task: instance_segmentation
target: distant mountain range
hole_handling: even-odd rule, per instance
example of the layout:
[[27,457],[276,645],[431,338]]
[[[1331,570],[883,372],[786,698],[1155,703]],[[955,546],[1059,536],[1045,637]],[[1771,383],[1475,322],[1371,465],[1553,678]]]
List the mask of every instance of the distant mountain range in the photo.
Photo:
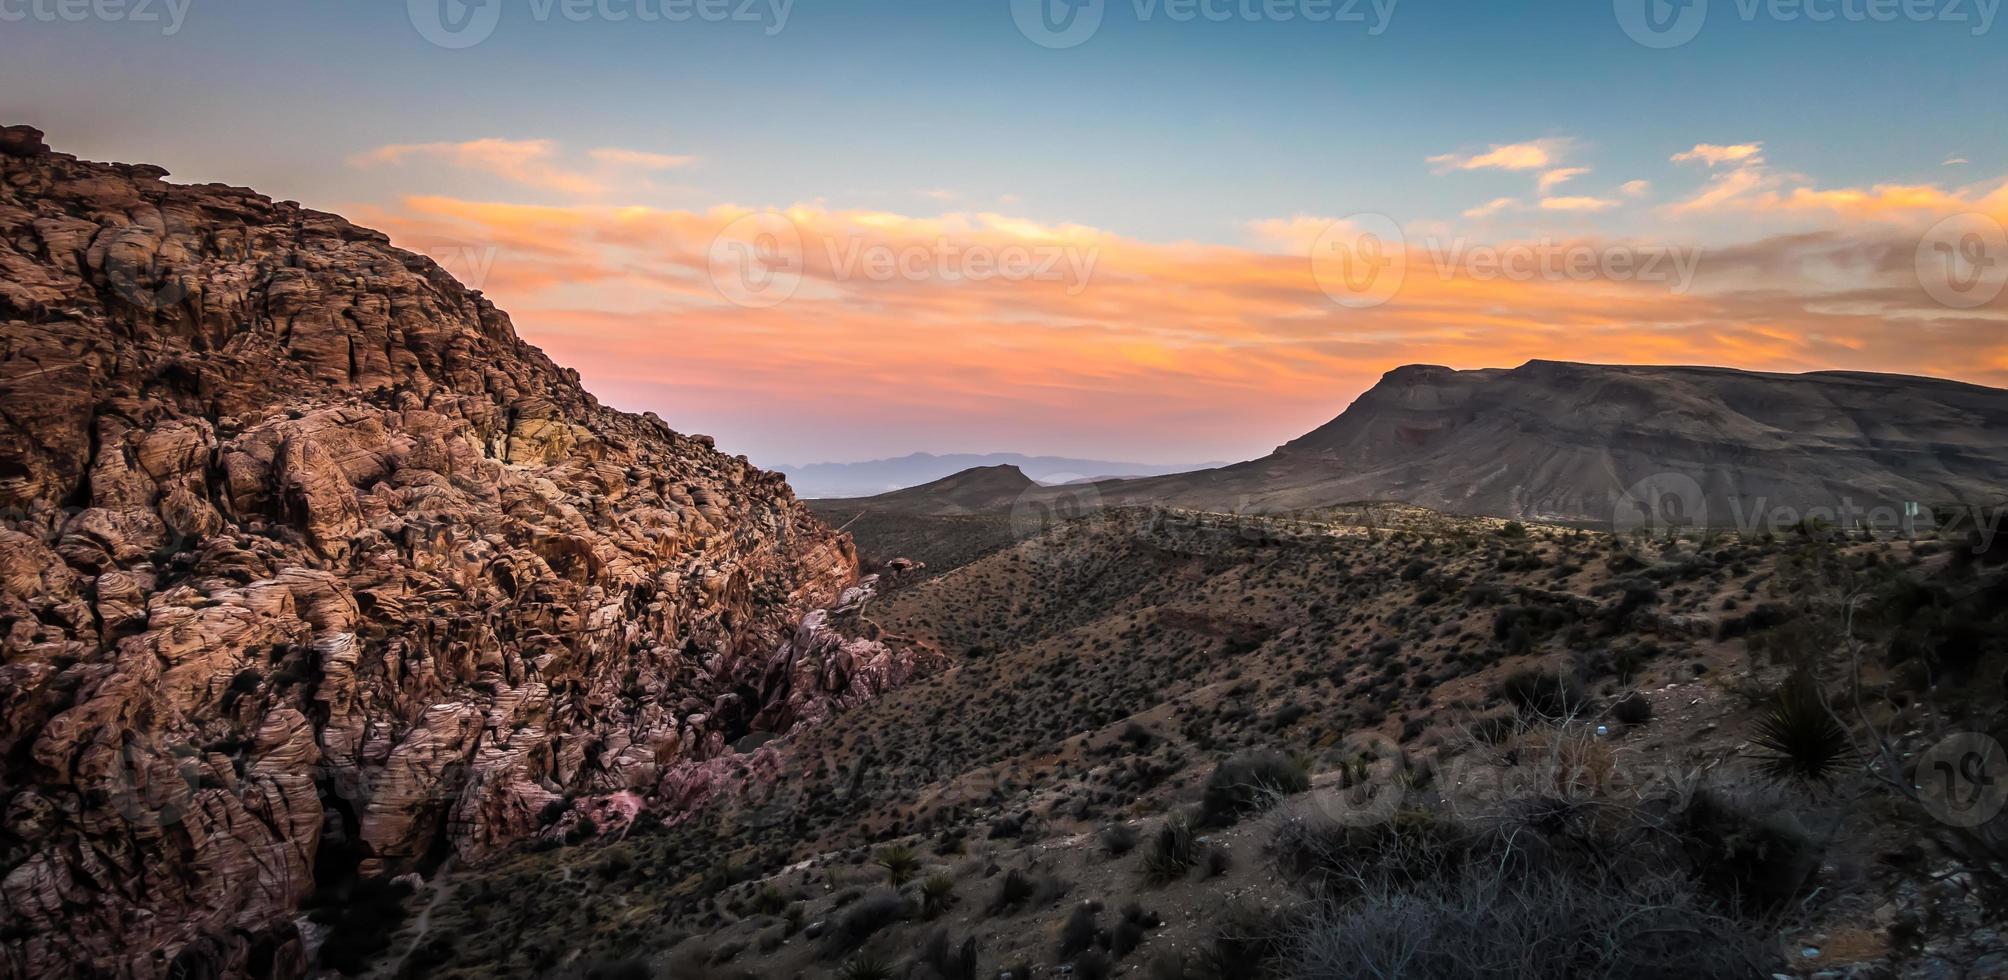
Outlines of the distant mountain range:
[[916,453],[901,457],[859,462],[777,466],[801,498],[835,498],[868,496],[921,485],[969,469],[998,466],[1013,466],[1038,483],[1055,484],[1114,478],[1158,476],[1223,465],[1215,461],[1178,464],[1153,464],[1045,456],[1029,456],[1015,453],[945,454]]
[[[1189,472],[1095,483],[1091,495],[1101,503],[1150,503],[1219,511],[1274,512],[1389,499],[1460,514],[1583,522],[1617,527],[1671,524],[1777,528],[1807,515],[1850,526],[1863,517],[1890,525],[1905,502],[1985,504],[2008,498],[2008,391],[1930,378],[1852,372],[1762,373],[1721,368],[1600,365],[1535,360],[1519,367],[1462,371],[1416,364],[1392,370],[1334,420],[1254,461]],[[940,482],[944,506],[961,510],[1006,482],[993,472]],[[1083,489],[1034,488],[1022,496],[1027,505],[1044,496],[1081,500]],[[917,498],[935,490],[917,488],[889,502],[908,512],[928,506]]]
[[812,503],[817,511],[835,513],[866,505],[876,513],[940,517],[994,513],[1009,510],[1016,502],[1046,486],[1033,480],[1018,467],[1009,463],[967,469],[921,485],[862,498],[819,498]]

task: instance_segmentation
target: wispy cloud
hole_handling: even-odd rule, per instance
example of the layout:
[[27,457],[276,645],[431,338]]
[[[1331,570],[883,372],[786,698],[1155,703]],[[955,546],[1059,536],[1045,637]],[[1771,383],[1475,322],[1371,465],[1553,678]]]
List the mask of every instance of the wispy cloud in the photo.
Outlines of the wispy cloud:
[[697,157],[693,155],[675,155],[619,148],[603,147],[591,150],[589,154],[594,160],[616,167],[629,167],[648,170],[664,170],[688,166],[696,162]]
[[1675,213],[1722,211],[1781,214],[1795,213],[1889,220],[1969,211],[2008,216],[2008,181],[1950,189],[1933,184],[1876,183],[1867,187],[1820,188],[1808,177],[1771,171],[1759,143],[1724,146],[1702,144],[1672,157],[1675,162],[1702,162],[1717,172],[1700,191],[1669,209]]
[[1608,210],[1618,206],[1620,202],[1614,200],[1587,196],[1559,196],[1543,198],[1539,203],[1543,210],[1578,212],[1598,212]]
[[365,168],[406,164],[419,160],[489,174],[523,186],[579,197],[601,196],[626,179],[624,173],[635,170],[655,171],[679,168],[695,163],[696,157],[609,147],[593,149],[586,155],[599,166],[590,171],[563,164],[559,143],[545,139],[514,140],[498,138],[486,138],[467,141],[391,144],[349,157],[351,165]]
[[1590,168],[1582,167],[1569,167],[1549,170],[1542,173],[1539,177],[1537,183],[1537,192],[1543,195],[1548,194],[1553,187],[1590,172]]
[[1568,139],[1549,138],[1509,144],[1492,144],[1486,151],[1473,153],[1448,153],[1427,157],[1425,161],[1439,173],[1464,170],[1497,169],[1513,171],[1534,170],[1549,167],[1558,161],[1571,143]]
[[1518,209],[1522,205],[1518,199],[1510,197],[1499,197],[1479,206],[1464,211],[1462,216],[1472,219],[1481,219],[1488,218],[1508,210]]
[[1714,144],[1697,144],[1692,149],[1674,154],[1670,159],[1674,162],[1701,162],[1713,167],[1728,163],[1761,162],[1762,142],[1722,145]]

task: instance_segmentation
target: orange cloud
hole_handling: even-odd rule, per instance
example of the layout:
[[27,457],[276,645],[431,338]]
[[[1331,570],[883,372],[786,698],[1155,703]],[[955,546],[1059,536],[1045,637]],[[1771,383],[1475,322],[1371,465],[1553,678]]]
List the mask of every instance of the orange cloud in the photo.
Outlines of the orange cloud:
[[1540,206],[1546,210],[1590,212],[1604,211],[1616,207],[1619,201],[1586,196],[1559,196],[1540,199]]
[[1440,172],[1483,169],[1528,170],[1550,167],[1568,147],[1569,141],[1564,139],[1542,139],[1512,144],[1492,144],[1484,153],[1468,154],[1449,153],[1429,157],[1424,161]]
[[2000,181],[1990,190],[1979,187],[1947,190],[1933,184],[1879,183],[1866,188],[1854,187],[1823,189],[1812,185],[1806,178],[1771,173],[1762,152],[1762,142],[1725,146],[1704,143],[1670,157],[1675,162],[1701,162],[1712,168],[1724,166],[1699,192],[1668,209],[1673,212],[1739,211],[1753,213],[1821,213],[1828,216],[1904,220],[1963,212],[2008,216],[2008,181]]
[[1697,144],[1692,149],[1675,154],[1670,158],[1672,162],[1702,162],[1711,167],[1727,163],[1756,160],[1761,162],[1762,142],[1729,145]]
[[[1916,280],[1911,231],[1885,221],[1698,251],[1687,290],[1664,262],[1650,277],[1636,267],[1656,250],[1623,241],[1447,243],[1415,237],[1393,248],[1404,278],[1387,303],[1355,310],[1334,303],[1310,260],[1310,246],[1333,222],[1305,215],[1250,223],[1251,247],[1141,241],[1100,229],[973,212],[931,217],[802,206],[771,214],[727,205],[700,211],[590,206],[552,207],[421,197],[364,216],[408,248],[493,250],[481,287],[513,314],[522,333],[583,373],[589,385],[622,408],[652,409],[713,435],[797,433],[800,418],[859,419],[881,448],[1014,447],[1105,453],[1119,445],[1159,459],[1252,455],[1327,420],[1392,365],[1418,361],[1472,367],[1516,364],[1531,358],[1717,364],[1781,371],[1842,368],[1926,374],[2008,384],[2008,296],[1968,311],[1940,307]],[[758,283],[787,287],[775,303],[737,303]],[[1589,265],[1541,264],[1546,253],[1586,256]],[[1033,260],[1007,275],[998,259],[1009,253]],[[855,455],[875,450],[846,447],[791,455]]]
[[673,155],[618,148],[604,147],[591,150],[589,154],[594,160],[613,166],[653,170],[671,169],[691,165],[697,158],[691,155]]
[[1745,204],[1751,210],[1788,211],[1826,211],[1858,217],[1880,217],[1899,215],[1939,214],[1970,211],[1987,214],[2008,215],[2008,182],[2004,182],[1990,193],[1976,194],[1944,190],[1934,185],[1877,184],[1867,189],[1849,188],[1822,190],[1810,187],[1798,187],[1785,194],[1764,194]]
[[1590,172],[1590,168],[1576,167],[1550,169],[1540,175],[1537,182],[1537,191],[1545,195],[1555,186]]

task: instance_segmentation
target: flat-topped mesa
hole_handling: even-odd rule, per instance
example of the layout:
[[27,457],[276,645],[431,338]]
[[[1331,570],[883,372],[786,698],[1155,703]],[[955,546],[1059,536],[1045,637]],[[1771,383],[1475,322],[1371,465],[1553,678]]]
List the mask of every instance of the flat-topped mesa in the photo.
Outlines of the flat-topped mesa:
[[1763,373],[1713,367],[1608,365],[1536,360],[1515,368],[1460,370],[1434,365],[1408,365],[1388,372],[1338,417],[1260,459],[1229,467],[1097,486],[1103,501],[1267,511],[1322,507],[1360,499],[1392,499],[1459,514],[1586,521],[1613,526],[1634,515],[1641,481],[1658,493],[1679,487],[1688,517],[1727,527],[1788,513],[1893,514],[1904,503],[1994,502],[2008,479],[2008,391],[1936,379],[1853,372]]
[[161,168],[87,162],[49,151],[37,130],[0,131],[0,617],[0,750],[6,796],[0,905],[0,976],[165,975],[174,963],[237,974],[301,960],[290,914],[318,878],[404,871],[429,853],[477,857],[541,830],[554,800],[687,789],[688,773],[758,727],[808,717],[875,690],[910,666],[797,633],[805,612],[828,605],[857,577],[851,541],[813,518],[781,479],[649,417],[611,411],[516,333],[507,316],[431,262],[339,217],[235,188],[168,184]]

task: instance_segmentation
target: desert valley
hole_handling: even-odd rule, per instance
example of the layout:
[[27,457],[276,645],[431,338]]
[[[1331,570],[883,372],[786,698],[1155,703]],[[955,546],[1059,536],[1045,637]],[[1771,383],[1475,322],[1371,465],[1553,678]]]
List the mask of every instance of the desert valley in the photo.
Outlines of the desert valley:
[[815,500],[673,419],[611,410],[441,266],[341,217],[223,184],[178,184],[157,166],[82,161],[15,125],[0,146],[0,975],[11,977],[991,977],[2008,977],[2002,740],[2008,727],[2008,390],[1860,370],[1792,373],[1538,361],[1481,370],[1398,364],[1330,422],[1252,461],[1195,471],[1043,483],[1000,463],[880,495]]

